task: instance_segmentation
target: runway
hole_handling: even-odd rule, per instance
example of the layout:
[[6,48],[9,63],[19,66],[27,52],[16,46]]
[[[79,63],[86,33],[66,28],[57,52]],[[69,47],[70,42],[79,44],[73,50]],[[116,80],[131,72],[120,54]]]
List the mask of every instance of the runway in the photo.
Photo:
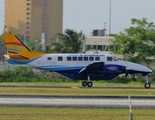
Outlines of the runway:
[[[92,97],[86,96],[88,97],[81,96],[83,97],[75,96],[38,96],[28,95],[30,96],[22,95],[15,95],[17,96],[11,95],[1,95],[0,98],[0,107],[50,107],[69,108],[109,108],[107,109],[112,108],[123,109],[121,108],[127,109],[129,108],[129,104],[130,102],[128,98],[128,96],[120,97],[122,96],[114,97],[106,97],[102,96],[98,97],[97,96]],[[132,108],[143,109],[141,108],[155,109],[155,97],[131,97],[131,102]]]
[[[80,88],[86,88],[82,86],[81,86],[80,82],[79,85],[40,85],[34,84],[36,85],[24,84],[0,84],[0,87],[20,87],[35,88],[75,88],[73,87]],[[100,89],[102,89],[100,88],[105,89],[145,89],[144,86],[104,86],[104,82],[103,85],[98,86],[100,85],[95,85],[91,88]],[[155,86],[151,86],[150,90],[151,89],[155,89]]]

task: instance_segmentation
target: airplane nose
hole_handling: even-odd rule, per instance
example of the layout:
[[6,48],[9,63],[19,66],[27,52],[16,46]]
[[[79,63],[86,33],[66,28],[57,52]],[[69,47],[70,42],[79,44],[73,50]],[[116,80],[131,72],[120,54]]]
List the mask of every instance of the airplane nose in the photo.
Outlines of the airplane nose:
[[147,67],[147,71],[150,73],[154,72],[151,70],[153,69],[151,69]]
[[152,73],[152,69],[149,68],[143,65],[135,63],[130,62],[128,63],[129,69],[131,69],[138,72],[138,71],[141,72],[148,73]]

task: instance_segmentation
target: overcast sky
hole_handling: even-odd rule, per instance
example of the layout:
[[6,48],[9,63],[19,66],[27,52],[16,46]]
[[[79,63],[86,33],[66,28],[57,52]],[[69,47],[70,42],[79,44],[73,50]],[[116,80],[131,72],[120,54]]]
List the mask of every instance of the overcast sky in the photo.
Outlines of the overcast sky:
[[[106,22],[107,35],[109,32],[109,6],[110,0],[64,0],[64,7],[63,26],[63,30],[67,28],[73,29],[78,31],[82,30],[87,36],[91,35],[92,30],[95,29],[103,29],[104,27],[104,23]],[[131,18],[135,18],[139,19],[146,18],[148,19],[148,22],[154,22],[155,24],[155,0],[111,0],[111,33],[118,33],[126,28],[130,26],[130,22]],[[2,33],[4,24],[4,0],[0,0],[0,34]]]

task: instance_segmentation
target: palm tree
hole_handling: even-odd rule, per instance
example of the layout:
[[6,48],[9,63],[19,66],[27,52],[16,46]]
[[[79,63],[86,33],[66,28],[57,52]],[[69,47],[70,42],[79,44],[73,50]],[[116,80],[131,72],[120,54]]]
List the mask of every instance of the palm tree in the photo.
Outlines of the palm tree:
[[41,45],[39,41],[37,40],[30,40],[26,42],[26,46],[32,51],[35,51],[40,52],[41,50]]
[[71,29],[66,29],[64,33],[58,33],[57,35],[57,39],[55,41],[50,43],[49,47],[49,51],[47,52],[51,52],[64,53],[75,53],[79,52],[81,46],[84,41],[85,37],[85,36],[82,32],[82,31],[78,33],[75,31]]
[[25,42],[24,39],[25,39],[24,36],[25,35],[19,34],[15,35],[23,42]]

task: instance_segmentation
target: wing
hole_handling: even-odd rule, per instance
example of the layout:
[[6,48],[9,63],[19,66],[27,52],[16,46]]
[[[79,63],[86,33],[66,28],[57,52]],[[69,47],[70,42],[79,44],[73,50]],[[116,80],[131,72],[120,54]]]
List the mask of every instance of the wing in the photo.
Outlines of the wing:
[[79,75],[83,75],[82,76],[87,74],[87,73],[100,71],[103,70],[104,62],[97,62],[95,63],[89,64],[88,66],[82,69],[79,73]]

